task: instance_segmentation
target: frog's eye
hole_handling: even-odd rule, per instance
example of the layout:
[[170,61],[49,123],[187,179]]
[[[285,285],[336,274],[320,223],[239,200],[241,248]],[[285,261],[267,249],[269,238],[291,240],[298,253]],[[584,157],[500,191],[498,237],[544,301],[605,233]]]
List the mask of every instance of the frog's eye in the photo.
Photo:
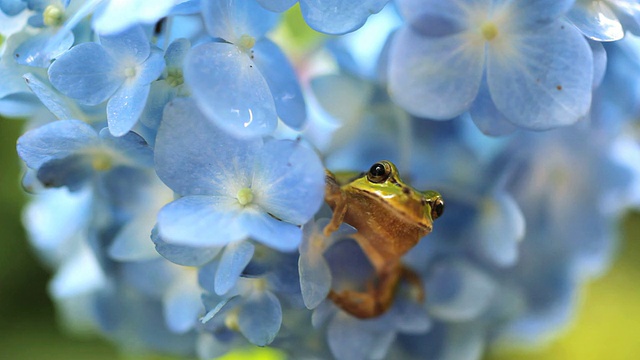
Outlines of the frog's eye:
[[437,198],[431,207],[431,216],[433,220],[437,219],[438,218],[443,214],[445,207],[444,202],[441,198]]
[[385,163],[374,163],[367,174],[367,179],[374,183],[380,183],[385,181],[389,176],[391,172],[391,169],[389,165]]

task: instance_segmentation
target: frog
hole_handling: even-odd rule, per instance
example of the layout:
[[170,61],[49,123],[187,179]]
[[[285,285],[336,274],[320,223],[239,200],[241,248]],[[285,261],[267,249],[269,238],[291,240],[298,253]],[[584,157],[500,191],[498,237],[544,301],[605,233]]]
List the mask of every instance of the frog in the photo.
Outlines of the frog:
[[324,236],[330,236],[344,222],[355,228],[357,232],[351,236],[358,244],[374,269],[374,278],[366,285],[367,291],[346,290],[336,291],[331,289],[328,296],[339,308],[358,318],[365,319],[378,316],[386,312],[391,306],[399,283],[404,279],[417,289],[417,300],[423,302],[425,295],[419,275],[402,263],[401,258],[419,242],[421,238],[431,233],[434,221],[444,213],[444,201],[438,192],[432,190],[421,192],[403,182],[395,165],[388,160],[375,162],[366,173],[354,174],[353,172],[333,173],[326,168],[325,173],[325,201],[333,211],[332,217],[323,230]]

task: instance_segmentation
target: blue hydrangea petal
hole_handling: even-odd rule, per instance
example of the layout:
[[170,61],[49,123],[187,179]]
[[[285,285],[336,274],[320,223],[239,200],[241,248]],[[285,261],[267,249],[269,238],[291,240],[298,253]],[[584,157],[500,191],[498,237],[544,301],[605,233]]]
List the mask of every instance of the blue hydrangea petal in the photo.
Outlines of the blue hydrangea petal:
[[432,326],[432,322],[428,316],[426,310],[423,305],[414,301],[410,301],[407,299],[397,299],[393,305],[392,309],[389,311],[393,311],[393,321],[398,330],[399,331],[405,333],[424,333]]
[[188,51],[191,47],[191,42],[187,39],[183,38],[179,38],[171,42],[171,44],[167,48],[165,52],[164,57],[166,64],[167,68],[175,68],[182,69],[182,65],[185,57]]
[[562,21],[558,21],[534,31],[521,35],[522,44],[513,52],[507,53],[489,50],[487,64],[487,79],[492,98],[500,111],[516,125],[532,129],[541,130],[574,123],[589,110],[591,102],[591,86],[593,79],[593,56],[586,40],[574,27]]
[[499,266],[510,266],[516,263],[518,256],[518,245],[524,236],[525,232],[525,221],[524,216],[518,205],[511,196],[503,192],[497,192],[490,198],[485,199],[482,205],[480,214],[477,218],[478,234],[477,242],[480,252],[485,258],[489,259]]
[[273,96],[277,113],[280,119],[286,124],[293,129],[300,130],[306,121],[306,107],[303,95],[295,72],[287,58],[277,45],[265,38],[257,42],[253,48],[254,52],[253,60],[265,79]]
[[607,54],[605,49],[601,42],[594,41],[588,41],[591,48],[593,55],[594,68],[593,73],[593,82],[592,86],[595,90],[601,83],[604,78],[606,72],[607,66]]
[[403,28],[396,33],[390,51],[389,74],[389,90],[394,101],[406,110],[414,115],[436,119],[447,119],[452,118],[467,110],[477,94],[482,78],[484,62],[484,46],[480,46],[470,43],[464,36],[458,35],[435,38],[422,37],[409,28]]
[[236,199],[222,196],[205,196],[195,195],[181,198],[170,203],[161,209],[158,215],[158,226],[159,234],[167,243],[185,245],[195,247],[213,247],[225,245],[231,242],[241,240],[248,236],[248,231],[241,222],[236,220],[241,209]]
[[469,110],[470,115],[473,121],[480,131],[485,134],[491,136],[500,136],[509,134],[515,131],[518,128],[510,122],[497,108],[491,97],[486,79],[484,76],[477,96]]
[[202,12],[205,25],[209,34],[213,37],[218,37],[232,43],[236,43],[242,35],[249,35],[256,39],[263,37],[266,32],[276,25],[280,15],[273,12],[268,11],[263,8],[254,0],[212,0],[202,2]]
[[187,276],[193,273],[190,272],[177,281],[174,281],[172,285],[163,296],[163,305],[164,315],[168,329],[175,333],[184,333],[192,329],[198,321],[198,317],[204,309],[200,297],[201,291],[195,280],[191,280],[196,276]]
[[158,233],[157,228],[152,231],[151,239],[155,245],[156,251],[162,256],[168,260],[178,265],[199,267],[203,266],[209,262],[219,253],[222,248],[220,247],[191,247],[183,245],[176,245],[168,243],[161,238]]
[[230,136],[208,121],[200,111],[192,99],[176,99],[166,106],[163,119],[156,138],[155,154],[156,160],[156,170],[162,181],[179,194],[203,194],[235,196],[240,189],[251,186],[255,153],[262,147],[262,139],[242,141]]
[[278,220],[266,213],[262,209],[250,208],[245,208],[242,212],[238,220],[242,229],[246,230],[252,238],[274,249],[285,252],[289,252],[295,250],[299,245],[302,235],[302,231],[299,227],[283,221]]
[[292,7],[298,0],[257,0],[258,3],[266,9],[270,11],[277,12],[283,12]]
[[149,128],[157,131],[160,125],[165,105],[177,96],[177,88],[168,85],[166,81],[161,80],[159,81],[155,81],[151,83],[149,93],[145,107],[139,119],[140,123]]
[[107,113],[108,127],[111,133],[115,136],[121,136],[127,133],[133,128],[144,109],[151,85],[130,84],[125,84],[113,95],[107,104]]
[[309,309],[315,309],[327,296],[331,287],[331,272],[328,265],[320,252],[308,251],[302,250],[299,259],[299,267],[300,285],[303,299],[305,306]]
[[475,266],[460,260],[452,260],[447,262],[439,263],[434,267],[428,277],[426,290],[429,295],[430,300],[427,304],[430,314],[435,318],[447,321],[465,321],[474,319],[487,309],[496,295],[497,285],[493,279],[479,268]]
[[154,259],[159,257],[160,255],[156,250],[150,236],[153,223],[149,227],[149,221],[146,217],[140,216],[130,221],[120,230],[107,250],[108,254],[112,259],[120,261],[141,261]]
[[541,24],[551,22],[557,19],[568,11],[573,6],[576,1],[574,0],[532,0],[528,1],[511,2],[510,6],[515,10],[511,16],[518,19],[518,24],[523,28],[539,27]]
[[299,225],[306,223],[318,210],[324,198],[324,168],[316,153],[299,142],[287,140],[274,140],[266,143],[256,159],[253,183],[255,202],[267,211],[282,220]]
[[300,0],[300,8],[303,16],[308,25],[317,31],[329,34],[342,34],[353,31],[363,26],[370,15],[379,13],[389,0],[367,0],[355,2],[347,1],[306,0]]
[[280,303],[274,294],[269,291],[264,291],[255,293],[248,297],[238,313],[238,325],[241,332],[251,343],[260,346],[264,346],[270,344],[274,339],[280,328],[282,320],[282,311]]
[[63,158],[53,159],[41,165],[37,172],[37,179],[46,187],[56,187],[67,186],[70,191],[76,191],[82,188],[84,184],[94,173],[89,156],[77,154],[74,154]]
[[70,119],[77,118],[77,114],[80,112],[75,103],[67,98],[64,98],[47,84],[40,80],[36,74],[28,73],[23,76],[27,84],[31,90],[48,110],[59,119]]
[[15,50],[14,55],[17,63],[24,65],[36,67],[47,68],[50,66],[52,60],[54,59],[70,48],[74,42],[74,37],[72,32],[68,32],[52,47],[48,45],[53,34],[49,32],[43,32],[32,37],[23,43]]
[[50,67],[48,71],[50,80],[54,87],[64,94],[86,105],[96,105],[108,99],[121,85],[125,81],[124,73],[119,73],[115,60],[105,51],[103,47],[95,43],[83,43],[72,48],[57,59]]
[[[416,29],[422,34],[429,36],[439,36],[450,35],[460,31],[464,28],[461,20],[467,18],[470,8],[463,6],[463,3],[452,1],[428,0],[397,0],[396,4],[400,13],[405,20],[412,28]],[[474,10],[487,12],[491,2],[486,1],[480,2],[476,1]]]
[[104,35],[100,37],[100,44],[104,47],[105,51],[111,55],[114,59],[118,59],[120,61],[131,61],[137,64],[142,63],[150,54],[151,50],[151,46],[145,33],[141,26],[135,26],[120,33],[111,35]]
[[20,0],[0,0],[0,10],[5,14],[9,16],[12,16],[16,15],[26,8],[27,5],[25,1]]
[[236,283],[239,277],[244,269],[250,261],[253,256],[255,248],[249,241],[239,241],[237,242],[231,243],[226,246],[221,256],[217,270],[215,274],[214,287],[215,293],[222,295],[226,294]]
[[42,164],[56,158],[63,158],[72,154],[86,147],[91,146],[97,143],[98,136],[95,130],[87,124],[77,120],[60,120],[45,125],[29,131],[19,138],[17,144],[17,150],[19,155],[29,168],[35,169],[39,168]]
[[185,59],[184,78],[200,108],[207,117],[217,125],[237,136],[250,137],[267,135],[274,131],[277,124],[277,116],[272,94],[265,79],[248,55],[234,45],[226,43],[207,43],[192,48]]
[[140,75],[136,79],[137,84],[148,84],[158,79],[164,70],[166,65],[164,57],[162,51],[154,47],[152,49],[150,54],[144,63],[142,63],[138,69]]
[[49,290],[53,298],[58,299],[71,297],[89,293],[99,289],[106,285],[107,279],[96,257],[88,246],[81,246],[76,252],[69,256],[67,260],[57,271],[49,285]]
[[149,2],[144,0],[111,0],[107,2],[103,2],[102,6],[97,9],[93,17],[93,29],[100,34],[112,34],[121,32],[140,23],[149,24],[153,24],[169,13],[173,5],[177,3],[177,0],[158,0],[153,2]]
[[366,328],[368,323],[341,312],[337,314],[329,324],[327,331],[327,340],[333,354],[338,359],[345,359],[362,360],[367,359],[370,352],[375,345],[377,339],[374,333]]
[[132,132],[127,133],[123,136],[115,137],[111,134],[107,128],[103,128],[100,132],[99,135],[102,142],[113,149],[116,149],[118,152],[126,157],[123,162],[128,165],[134,165],[151,168],[154,164],[153,157],[153,151],[141,136]]
[[596,41],[613,41],[620,40],[624,35],[624,30],[616,15],[606,3],[599,1],[577,1],[570,11],[565,15],[586,37]]

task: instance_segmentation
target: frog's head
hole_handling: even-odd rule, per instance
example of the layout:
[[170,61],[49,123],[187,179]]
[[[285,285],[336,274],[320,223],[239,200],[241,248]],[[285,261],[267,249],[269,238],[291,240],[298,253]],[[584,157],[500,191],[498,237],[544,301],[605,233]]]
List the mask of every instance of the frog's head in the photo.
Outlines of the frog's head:
[[350,186],[353,190],[365,193],[371,198],[375,198],[387,205],[388,210],[394,212],[396,216],[403,216],[407,220],[424,226],[430,230],[432,225],[432,221],[441,216],[444,210],[444,203],[440,194],[435,191],[431,191],[421,192],[406,184],[401,179],[397,169],[394,164],[388,161],[379,161],[372,165],[368,172],[351,182]]

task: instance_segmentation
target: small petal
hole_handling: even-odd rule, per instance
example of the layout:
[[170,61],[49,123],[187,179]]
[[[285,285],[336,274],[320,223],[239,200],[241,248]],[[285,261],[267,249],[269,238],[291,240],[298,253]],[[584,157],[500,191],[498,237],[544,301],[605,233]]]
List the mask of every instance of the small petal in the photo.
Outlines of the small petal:
[[222,254],[215,276],[215,283],[214,287],[215,291],[218,295],[224,295],[235,285],[239,277],[244,269],[250,261],[253,256],[255,248],[249,241],[237,241],[226,246]]
[[185,81],[190,87],[199,107],[207,117],[217,125],[237,136],[250,137],[263,136],[274,132],[277,122],[277,115],[272,93],[265,79],[248,55],[232,44],[224,43],[206,43],[192,48],[185,59],[184,77]]
[[279,15],[264,9],[256,1],[236,0],[211,0],[202,2],[202,11],[203,17],[208,33],[213,37],[218,37],[232,43],[236,43],[242,35],[248,35],[256,39],[263,37],[266,32],[276,25]]
[[129,132],[137,122],[144,109],[149,92],[150,85],[129,84],[125,84],[113,95],[107,104],[107,119],[110,132],[115,136],[121,136]]
[[198,267],[203,266],[212,260],[220,251],[222,247],[208,247],[204,248],[200,247],[191,247],[183,245],[175,245],[168,243],[161,238],[156,227],[152,232],[151,238],[155,246],[157,252],[166,259],[178,265]]
[[125,81],[124,74],[119,74],[115,60],[105,51],[103,47],[95,43],[83,43],[72,48],[57,59],[49,68],[48,72],[50,80],[54,87],[64,94],[86,105],[97,105],[108,99],[121,85]]
[[27,132],[18,139],[17,148],[18,153],[27,166],[33,169],[37,169],[44,163],[52,159],[63,158],[86,147],[96,144],[98,139],[96,131],[87,124],[77,120],[60,120],[45,125]]
[[112,58],[116,59],[121,63],[132,62],[130,63],[139,64],[145,61],[150,54],[151,48],[149,41],[141,26],[136,26],[118,34],[101,36],[100,38],[100,42],[106,52],[110,54]]
[[509,134],[515,131],[518,128],[510,122],[496,107],[491,97],[486,79],[487,78],[483,78],[478,94],[469,111],[473,121],[480,131],[486,135],[493,136],[501,136]]
[[245,337],[252,343],[259,346],[264,346],[270,344],[274,339],[280,328],[282,320],[282,310],[279,300],[269,291],[255,293],[248,298],[238,314],[238,323],[240,330]]
[[614,41],[622,39],[624,35],[624,31],[620,22],[615,14],[607,4],[601,1],[577,1],[570,11],[567,14],[567,18],[588,38],[597,41]]
[[303,299],[305,306],[309,309],[314,309],[328,296],[331,286],[331,272],[321,253],[300,253],[299,262],[299,269],[300,285]]
[[266,9],[270,11],[277,12],[283,12],[292,7],[298,0],[257,0],[258,3]]
[[414,115],[436,119],[450,119],[467,110],[477,95],[483,73],[484,59],[484,46],[479,46],[470,42],[463,36],[457,35],[435,38],[423,37],[409,28],[405,28],[398,31],[395,35],[390,51],[389,74],[389,89],[392,99],[403,108]]
[[277,219],[261,210],[255,209],[245,208],[242,213],[239,219],[239,226],[247,231],[252,238],[276,250],[286,252],[291,252],[297,248],[302,238],[302,231],[299,227]]
[[300,9],[305,20],[309,26],[318,31],[329,34],[342,34],[353,31],[363,26],[370,15],[379,13],[389,0],[383,0],[341,1],[305,0],[300,0]]
[[485,199],[481,207],[481,211],[477,219],[478,235],[477,243],[481,254],[495,263],[500,266],[509,266],[515,264],[518,258],[518,244],[525,234],[525,221],[521,210],[513,198],[505,193],[501,192],[496,194],[491,198]]
[[173,283],[163,297],[164,315],[169,330],[175,333],[185,333],[194,327],[198,321],[198,315],[203,312],[203,306],[200,297],[201,291],[195,280],[195,273],[189,272]]
[[215,247],[225,245],[232,242],[242,240],[248,236],[248,229],[244,228],[242,223],[237,220],[241,210],[236,199],[218,196],[186,196],[170,203],[161,209],[158,215],[158,224],[159,234],[167,243],[197,247]]

